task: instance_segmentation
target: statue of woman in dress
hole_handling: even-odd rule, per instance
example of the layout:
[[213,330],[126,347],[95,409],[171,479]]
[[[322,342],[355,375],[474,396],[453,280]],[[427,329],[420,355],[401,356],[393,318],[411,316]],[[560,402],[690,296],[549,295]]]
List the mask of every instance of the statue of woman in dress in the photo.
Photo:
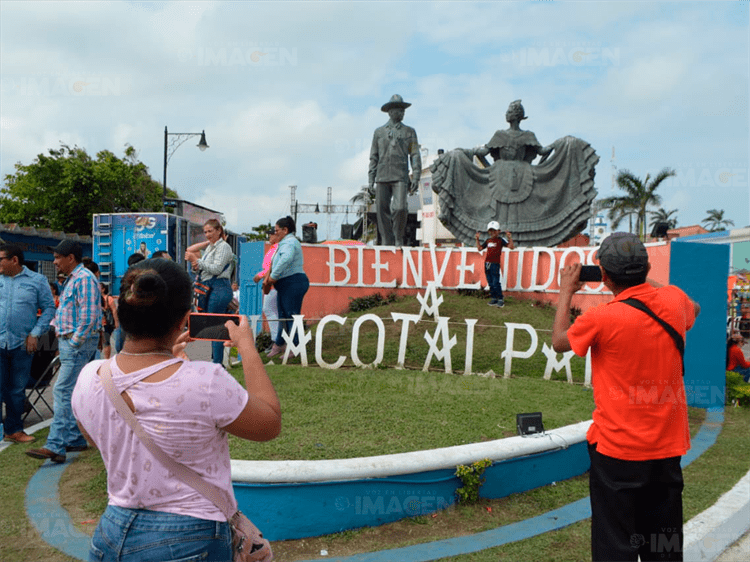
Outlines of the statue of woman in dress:
[[[516,243],[525,246],[554,246],[578,234],[585,226],[591,215],[591,203],[597,194],[594,185],[594,168],[599,159],[592,147],[582,139],[566,136],[545,147],[538,142],[533,132],[520,130],[520,123],[526,116],[520,99],[510,103],[506,116],[509,126],[507,130],[498,130],[486,145],[473,149],[456,149],[440,156],[431,167],[432,175],[432,188],[439,197],[440,219],[459,241],[471,246],[476,231],[483,231],[489,221],[498,221],[503,229],[513,232]],[[489,154],[495,162],[490,165],[485,158]],[[483,166],[474,165],[475,156]],[[539,162],[535,165],[531,163],[539,156]]]

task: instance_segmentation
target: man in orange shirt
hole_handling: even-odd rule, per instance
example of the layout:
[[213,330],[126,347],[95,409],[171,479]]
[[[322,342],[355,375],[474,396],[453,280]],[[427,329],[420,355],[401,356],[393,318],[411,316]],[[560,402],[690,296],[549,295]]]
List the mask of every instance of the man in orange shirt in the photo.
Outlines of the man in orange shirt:
[[637,236],[627,233],[614,233],[603,242],[597,253],[604,285],[615,295],[613,301],[590,309],[570,324],[569,310],[573,294],[583,286],[579,279],[582,264],[576,263],[561,270],[560,295],[553,328],[553,346],[556,352],[572,351],[583,357],[590,348],[595,407],[587,437],[591,462],[590,479],[590,497],[592,513],[592,560],[597,561],[621,561],[682,560],[682,495],[683,483],[680,460],[690,447],[681,351],[668,331],[645,312],[623,301],[635,298],[674,329],[684,345],[685,334],[693,325],[701,307],[676,286],[663,286],[647,278],[650,266],[646,249]]

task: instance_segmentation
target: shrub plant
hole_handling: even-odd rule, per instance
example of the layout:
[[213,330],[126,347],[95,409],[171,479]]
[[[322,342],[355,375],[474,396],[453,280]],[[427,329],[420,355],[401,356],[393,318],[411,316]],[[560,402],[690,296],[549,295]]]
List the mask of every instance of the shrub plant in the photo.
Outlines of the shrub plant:
[[463,487],[457,489],[458,502],[462,504],[469,504],[477,502],[479,498],[479,488],[486,481],[482,476],[486,468],[493,464],[491,460],[486,458],[475,462],[470,465],[460,465],[457,467],[456,474],[463,483]]

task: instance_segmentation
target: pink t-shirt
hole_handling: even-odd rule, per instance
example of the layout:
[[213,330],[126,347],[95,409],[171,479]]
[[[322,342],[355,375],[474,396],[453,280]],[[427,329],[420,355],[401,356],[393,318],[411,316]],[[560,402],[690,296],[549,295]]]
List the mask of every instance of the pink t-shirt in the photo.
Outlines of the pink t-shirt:
[[[135,413],[140,423],[155,443],[177,461],[194,469],[206,480],[233,495],[227,433],[221,429],[236,419],[247,404],[248,393],[222,366],[202,361],[185,361],[173,375],[161,382],[141,382],[144,378],[181,359],[168,359],[164,362],[125,375],[112,360],[112,377],[119,392],[127,391],[135,407]],[[103,361],[94,361],[85,366],[80,374],[72,396],[72,407],[75,416],[100,450],[107,472],[109,504],[125,508],[147,509],[225,522],[225,517],[213,503],[173,476],[150,454],[116,410],[101,383],[98,370]]]
[[278,248],[278,243],[273,245],[266,253],[264,257],[263,264],[262,263],[263,268],[261,272],[259,272],[260,275],[265,276],[272,264],[273,257]]

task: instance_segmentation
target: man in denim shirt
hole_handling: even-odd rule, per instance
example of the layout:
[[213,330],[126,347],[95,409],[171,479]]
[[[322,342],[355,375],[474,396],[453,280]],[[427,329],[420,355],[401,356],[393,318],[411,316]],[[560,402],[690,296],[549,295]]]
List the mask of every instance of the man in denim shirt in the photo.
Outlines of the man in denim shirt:
[[54,415],[45,447],[26,451],[27,456],[42,459],[49,459],[55,463],[63,463],[66,459],[66,452],[84,450],[88,444],[79,429],[71,408],[71,395],[79,374],[84,365],[93,359],[97,348],[102,321],[101,295],[98,281],[92,272],[82,265],[82,247],[76,242],[65,240],[54,249],[54,263],[58,270],[67,275],[56,314],[55,323],[57,332],[60,358],[60,368],[53,391]]
[[[25,404],[25,390],[30,374],[33,355],[37,350],[40,337],[48,331],[50,323],[55,313],[54,300],[46,277],[30,270],[24,264],[24,254],[20,247],[14,244],[1,244],[0,251],[0,401],[5,403],[6,413],[4,424],[4,440],[18,443],[28,443],[34,441],[34,437],[26,434],[23,430],[22,416]],[[42,315],[36,315],[40,309]]]

